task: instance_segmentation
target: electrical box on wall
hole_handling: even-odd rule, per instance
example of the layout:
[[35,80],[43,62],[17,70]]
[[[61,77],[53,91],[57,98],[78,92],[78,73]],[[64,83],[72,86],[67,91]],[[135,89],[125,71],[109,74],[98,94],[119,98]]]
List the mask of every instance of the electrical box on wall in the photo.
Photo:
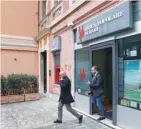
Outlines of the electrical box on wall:
[[51,70],[49,70],[49,76],[51,76]]

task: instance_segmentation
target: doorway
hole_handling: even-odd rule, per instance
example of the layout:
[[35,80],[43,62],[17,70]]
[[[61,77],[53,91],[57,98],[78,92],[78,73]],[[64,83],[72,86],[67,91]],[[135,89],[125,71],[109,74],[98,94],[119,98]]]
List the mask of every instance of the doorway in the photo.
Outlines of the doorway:
[[43,52],[41,52],[42,60],[42,69],[43,67],[42,71],[41,75],[42,74],[43,88],[43,92],[46,93],[47,91],[47,52],[45,51]]
[[[103,103],[105,110],[105,114],[106,118],[110,119],[111,121],[112,119],[112,111],[113,93],[112,95],[113,88],[112,84],[113,80],[112,81],[113,76],[112,65],[112,47],[107,47],[109,48],[105,48],[92,50],[92,66],[95,65],[99,67],[99,72],[102,78],[102,79],[104,82],[102,87],[103,87],[104,94],[103,95]],[[94,104],[92,104],[92,114],[96,113],[97,115],[99,111],[98,110],[97,106]]]

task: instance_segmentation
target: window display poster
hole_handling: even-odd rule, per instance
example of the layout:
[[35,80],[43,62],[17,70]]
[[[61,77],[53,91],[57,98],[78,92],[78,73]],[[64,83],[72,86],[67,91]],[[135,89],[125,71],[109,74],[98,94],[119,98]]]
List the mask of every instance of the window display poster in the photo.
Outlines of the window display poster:
[[85,90],[85,91],[89,90],[89,87],[84,83],[87,82],[89,79],[89,72],[90,74],[89,69],[89,62],[87,61],[82,61],[84,62],[80,62],[77,64],[78,66],[76,70],[76,88],[78,89]]
[[124,98],[128,99],[129,100],[137,101],[141,102],[141,59],[139,60],[125,60],[124,63],[124,70],[125,68],[124,75]]

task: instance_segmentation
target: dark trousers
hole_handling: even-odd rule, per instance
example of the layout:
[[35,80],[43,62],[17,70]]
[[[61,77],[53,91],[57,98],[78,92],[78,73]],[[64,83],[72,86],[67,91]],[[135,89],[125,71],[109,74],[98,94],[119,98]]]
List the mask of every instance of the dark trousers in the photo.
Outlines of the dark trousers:
[[80,116],[71,106],[71,104],[66,104],[62,104],[60,100],[58,106],[58,120],[62,121],[62,110],[64,105],[65,105],[65,106],[68,111],[79,119],[80,117]]
[[105,116],[105,112],[103,104],[102,96],[97,97],[91,96],[92,98],[92,103],[97,105],[98,109],[99,109],[100,113],[101,116]]

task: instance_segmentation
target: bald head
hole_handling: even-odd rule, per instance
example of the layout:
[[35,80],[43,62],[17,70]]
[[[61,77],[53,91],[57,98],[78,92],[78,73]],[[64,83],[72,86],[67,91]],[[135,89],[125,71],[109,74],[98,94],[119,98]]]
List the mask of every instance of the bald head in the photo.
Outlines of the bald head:
[[60,71],[60,73],[59,73],[61,78],[65,76],[66,76],[66,75],[65,71]]

